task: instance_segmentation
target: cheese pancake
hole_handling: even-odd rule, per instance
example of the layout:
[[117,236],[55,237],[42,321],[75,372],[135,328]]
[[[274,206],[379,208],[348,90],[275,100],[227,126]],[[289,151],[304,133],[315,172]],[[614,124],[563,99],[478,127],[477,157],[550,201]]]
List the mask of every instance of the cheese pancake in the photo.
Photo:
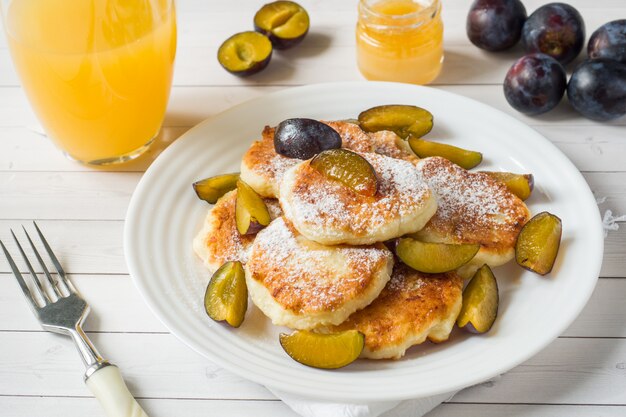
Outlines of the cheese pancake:
[[302,161],[298,159],[289,158],[276,153],[273,140],[275,128],[266,126],[262,133],[262,138],[254,142],[243,156],[240,169],[240,178],[249,185],[259,194],[264,197],[271,198],[277,198],[278,194],[280,180],[285,172],[290,168]]
[[[193,248],[195,252],[212,274],[223,264],[229,261],[240,261],[244,263],[247,261],[248,251],[254,240],[254,235],[240,235],[236,227],[235,214],[237,191],[232,190],[219,199],[214,206],[209,209],[202,228],[193,240]],[[276,199],[264,199],[272,220],[283,214]]]
[[438,201],[438,209],[425,227],[414,235],[418,239],[431,242],[458,243],[479,243],[481,247],[476,257],[458,272],[468,278],[478,268],[484,264],[494,267],[504,264],[513,258],[517,237],[525,223],[530,219],[530,213],[524,202],[508,190],[504,184],[483,173],[477,172],[470,172],[443,158],[431,157],[419,161],[416,167],[437,197]]
[[389,280],[393,265],[393,255],[383,244],[357,247],[341,246],[326,246],[310,241],[298,233],[280,217],[258,233],[245,266],[247,287],[253,303],[275,324],[297,329],[312,329],[318,326],[339,324],[355,311],[368,305],[377,297]]
[[365,335],[365,345],[360,357],[372,359],[400,359],[409,347],[422,343],[428,339],[434,342],[442,342],[447,340],[462,306],[462,297],[463,279],[454,272],[443,274],[426,274],[415,271],[403,264],[397,263],[394,269],[391,279],[379,296],[367,307],[354,313],[344,322],[337,326],[330,326],[319,330],[324,333],[356,329]]
[[398,159],[402,159],[410,162],[416,164],[419,159],[414,153],[410,147],[408,141],[404,140],[393,132],[391,131],[381,131],[370,133],[369,134],[373,147],[373,152],[383,155]]
[[321,121],[326,124],[338,132],[342,139],[342,147],[357,152],[373,152],[373,145],[370,136],[360,128],[357,124],[343,121]]
[[[242,158],[241,169],[241,178],[263,197],[274,198],[278,197],[280,182],[284,173],[293,166],[297,164],[302,160],[285,157],[276,153],[274,146],[274,136],[275,128],[266,126],[262,133],[262,138],[254,142]],[[321,121],[339,133],[342,139],[342,147],[357,152],[374,152],[396,158],[404,159],[414,162],[418,159],[412,152],[405,141],[398,137],[392,132],[378,132],[371,134],[366,133],[356,124],[343,121]]]
[[280,203],[285,216],[299,232],[309,239],[327,245],[344,243],[349,244],[368,244],[380,242],[420,230],[436,211],[436,199],[416,168],[412,163],[373,153],[360,154],[373,166],[378,182],[378,190],[374,196],[366,196],[337,181],[328,178],[310,165],[309,161],[302,162],[291,169],[284,175],[280,190]]

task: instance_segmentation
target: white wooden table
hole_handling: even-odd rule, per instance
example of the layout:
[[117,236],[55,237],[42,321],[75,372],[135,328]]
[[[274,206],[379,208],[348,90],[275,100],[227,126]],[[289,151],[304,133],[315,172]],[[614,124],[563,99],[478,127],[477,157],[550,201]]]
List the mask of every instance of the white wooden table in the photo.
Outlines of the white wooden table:
[[[246,80],[233,77],[220,68],[215,58],[218,45],[234,32],[250,29],[253,14],[264,0],[179,0],[178,5],[179,40],[174,85],[164,126],[156,146],[144,157],[129,164],[103,170],[90,169],[67,160],[36,130],[37,123],[13,71],[4,37],[0,42],[0,238],[9,243],[9,230],[35,218],[42,226],[75,282],[94,309],[86,328],[105,356],[120,366],[131,388],[150,416],[295,416],[262,386],[246,381],[203,358],[171,336],[143,303],[127,272],[122,247],[123,220],[130,197],[143,172],[162,149],[195,124],[239,102],[283,88],[310,83],[361,79],[355,64],[354,31],[357,1],[301,0],[311,15],[311,33],[298,48],[275,55],[268,70]],[[600,281],[586,309],[567,331],[537,356],[504,375],[500,381],[468,389],[431,413],[430,417],[549,416],[626,416],[626,227],[608,235]],[[581,170],[596,195],[608,197],[600,208],[626,214],[626,117],[609,124],[598,124],[580,117],[564,103],[548,115],[529,119],[507,106],[501,87],[505,72],[522,49],[496,55],[484,53],[469,43],[464,28],[469,0],[444,0],[446,63],[442,74],[433,86],[476,99],[519,118],[553,141]],[[82,382],[82,365],[71,341],[42,331],[29,310],[5,261],[0,261],[0,414],[8,416],[99,416],[103,413]],[[589,34],[607,20],[626,18],[625,0],[569,0],[584,16]],[[523,0],[529,12],[548,1]]]

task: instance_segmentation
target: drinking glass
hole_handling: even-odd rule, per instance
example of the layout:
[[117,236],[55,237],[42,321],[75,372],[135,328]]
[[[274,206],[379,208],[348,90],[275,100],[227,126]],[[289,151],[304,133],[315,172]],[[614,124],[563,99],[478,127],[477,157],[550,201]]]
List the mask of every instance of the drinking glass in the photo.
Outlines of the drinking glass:
[[171,85],[176,47],[176,28],[174,0],[0,0],[0,8],[13,62],[30,103],[48,136],[67,156],[82,163],[98,165],[123,162],[135,158],[146,150],[158,133],[164,117]]

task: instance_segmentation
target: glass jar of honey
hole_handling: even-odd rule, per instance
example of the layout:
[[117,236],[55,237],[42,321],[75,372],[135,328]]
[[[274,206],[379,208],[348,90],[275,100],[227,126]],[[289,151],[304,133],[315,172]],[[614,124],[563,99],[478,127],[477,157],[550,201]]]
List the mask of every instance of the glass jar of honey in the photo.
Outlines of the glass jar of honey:
[[356,33],[357,61],[361,73],[368,79],[423,84],[431,83],[440,73],[443,61],[443,23],[441,17],[441,0],[359,0],[359,14]]

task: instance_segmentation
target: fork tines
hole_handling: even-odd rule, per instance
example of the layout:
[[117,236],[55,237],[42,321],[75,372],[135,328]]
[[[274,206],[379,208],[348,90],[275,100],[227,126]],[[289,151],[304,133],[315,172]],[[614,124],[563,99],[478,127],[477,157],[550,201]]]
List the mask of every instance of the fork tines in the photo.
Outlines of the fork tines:
[[[33,267],[22,246],[12,230],[10,231],[22,256],[33,281],[35,285],[32,287],[36,296],[32,292],[4,244],[0,240],[0,244],[12,271],[26,297],[30,302],[33,308],[40,308],[40,302],[44,306],[70,294],[75,293],[75,289],[67,278],[64,271],[38,226],[34,221],[33,223],[40,239],[57,272],[57,278],[55,281],[53,278],[26,229],[22,226],[24,233],[41,268],[45,277],[39,278]],[[53,289],[51,291],[45,289],[47,288]]]

